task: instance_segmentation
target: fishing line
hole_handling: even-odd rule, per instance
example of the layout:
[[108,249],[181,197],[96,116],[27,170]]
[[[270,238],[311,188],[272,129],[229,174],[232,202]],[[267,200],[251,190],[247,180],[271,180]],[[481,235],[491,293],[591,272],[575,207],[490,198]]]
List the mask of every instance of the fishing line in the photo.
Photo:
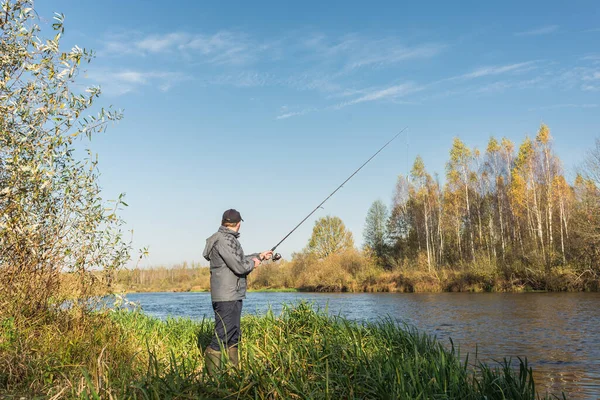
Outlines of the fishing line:
[[[311,212],[270,250],[274,252],[277,248],[281,244],[299,227],[313,214],[330,198],[340,189],[352,178],[365,166],[374,158],[386,147],[399,136],[408,128],[404,127],[403,129],[398,132],[395,136],[386,143],[356,170],[341,184],[328,196]],[[278,253],[273,254],[273,260],[275,261],[279,260],[282,256]]]

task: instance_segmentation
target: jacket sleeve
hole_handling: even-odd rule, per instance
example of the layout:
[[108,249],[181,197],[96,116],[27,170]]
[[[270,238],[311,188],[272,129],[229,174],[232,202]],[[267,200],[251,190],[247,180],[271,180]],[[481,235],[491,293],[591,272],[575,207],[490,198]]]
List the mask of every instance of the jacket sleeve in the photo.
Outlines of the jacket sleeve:
[[254,254],[245,256],[241,247],[236,241],[230,240],[224,240],[217,243],[219,253],[227,266],[230,269],[237,275],[248,275],[254,268],[254,261],[251,259],[256,256]]

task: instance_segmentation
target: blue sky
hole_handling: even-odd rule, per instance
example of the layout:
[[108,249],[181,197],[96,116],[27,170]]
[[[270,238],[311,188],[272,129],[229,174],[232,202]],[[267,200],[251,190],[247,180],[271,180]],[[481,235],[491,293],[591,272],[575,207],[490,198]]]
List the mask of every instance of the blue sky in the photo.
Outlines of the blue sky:
[[463,2],[334,1],[268,2],[124,1],[80,2],[59,0],[35,4],[46,29],[54,11],[66,14],[65,46],[77,45],[96,50],[97,57],[81,75],[80,84],[99,84],[104,91],[100,104],[124,109],[125,118],[92,141],[92,149],[99,153],[102,186],[108,199],[124,191],[129,207],[122,214],[134,231],[134,247],[149,246],[150,256],[142,265],[168,265],[185,261],[200,261],[205,239],[218,228],[223,210],[236,207],[244,217],[241,241],[246,252],[262,251],[273,246],[357,167],[405,125],[409,129],[355,177],[278,249],[286,256],[305,247],[316,218],[327,215],[341,216],[360,246],[366,211],[377,198],[390,203],[398,174],[405,174],[416,156],[421,154],[429,171],[442,174],[453,137],[458,136],[469,145],[484,149],[489,136],[505,136],[519,144],[528,135],[534,135],[541,121],[550,126],[556,150],[569,176],[600,133],[600,6],[597,1]]

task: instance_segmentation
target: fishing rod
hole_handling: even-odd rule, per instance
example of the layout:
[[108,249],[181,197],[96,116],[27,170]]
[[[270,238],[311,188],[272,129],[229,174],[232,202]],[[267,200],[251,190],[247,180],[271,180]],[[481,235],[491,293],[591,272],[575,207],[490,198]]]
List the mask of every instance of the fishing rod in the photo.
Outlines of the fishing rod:
[[[386,147],[399,136],[408,128],[404,127],[403,129],[399,131],[396,135],[385,144],[355,171],[327,197],[311,212],[297,225],[278,243],[270,250],[274,252],[277,248],[281,244],[299,227],[313,214],[330,198],[340,189],[365,166],[374,158]],[[278,253],[274,253],[272,257],[274,261],[281,259],[281,255]]]

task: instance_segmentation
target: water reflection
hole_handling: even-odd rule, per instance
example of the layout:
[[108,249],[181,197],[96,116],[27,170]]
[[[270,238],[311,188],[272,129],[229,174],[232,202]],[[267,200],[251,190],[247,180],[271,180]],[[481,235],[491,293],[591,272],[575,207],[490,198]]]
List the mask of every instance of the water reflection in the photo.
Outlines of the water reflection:
[[[325,294],[291,293],[249,293],[244,305],[244,313],[264,313],[271,307],[276,314],[281,311],[282,303],[291,303],[301,300],[311,301],[323,309],[327,307],[329,313],[361,321],[375,321],[388,316],[399,322],[407,323],[436,336],[442,343],[449,344],[451,338],[463,356],[468,352],[471,360],[476,351],[480,360],[488,362],[505,358],[527,357],[535,372],[536,386],[542,391],[547,390],[552,393],[566,392],[569,398],[600,399],[600,331],[597,326],[600,319],[600,293],[549,293],[493,294],[444,293],[434,294]],[[156,293],[127,295],[130,300],[140,302],[145,312],[163,318],[168,315],[189,317],[199,319],[205,316],[212,319],[212,311],[209,293]]]

